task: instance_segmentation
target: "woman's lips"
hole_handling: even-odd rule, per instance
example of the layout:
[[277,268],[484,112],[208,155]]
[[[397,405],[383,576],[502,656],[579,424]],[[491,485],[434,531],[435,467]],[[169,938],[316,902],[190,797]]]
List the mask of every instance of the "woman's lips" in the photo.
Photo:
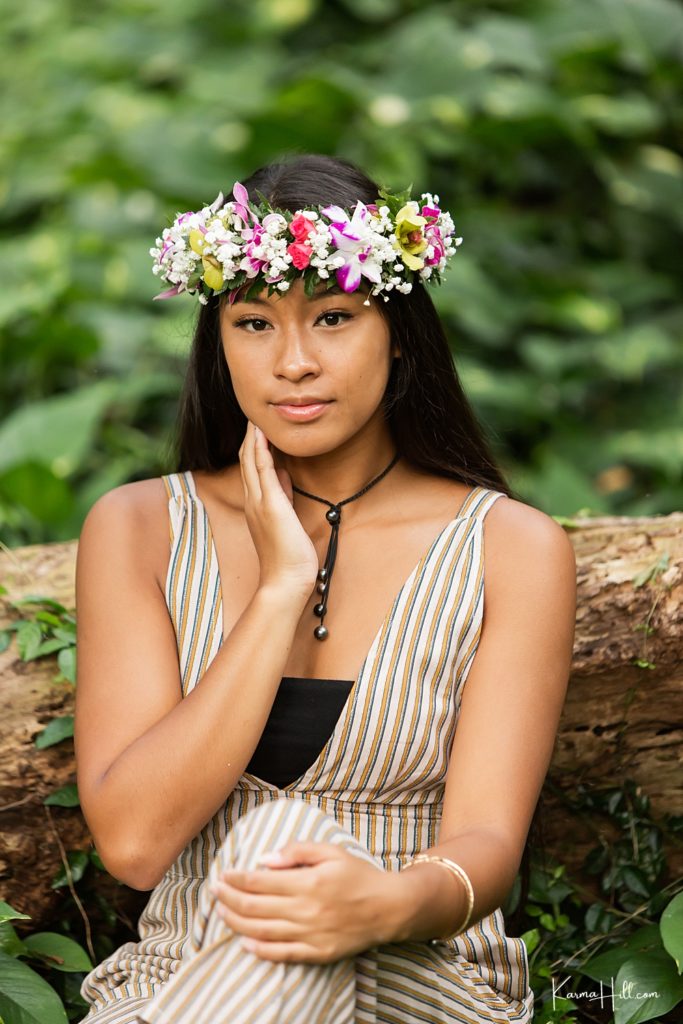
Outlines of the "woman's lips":
[[274,407],[283,417],[289,420],[298,422],[307,421],[315,418],[323,412],[331,402],[320,402],[318,403],[303,405],[298,405],[276,404]]

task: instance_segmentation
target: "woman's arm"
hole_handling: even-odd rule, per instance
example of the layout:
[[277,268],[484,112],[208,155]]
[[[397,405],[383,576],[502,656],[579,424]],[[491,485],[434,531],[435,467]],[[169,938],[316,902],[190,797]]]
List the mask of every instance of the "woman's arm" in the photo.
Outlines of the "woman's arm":
[[[155,580],[149,517],[142,507],[140,485],[127,485],[106,494],[91,509],[80,537],[76,577],[78,665],[75,734],[80,800],[100,855],[111,874],[137,889],[150,889],[231,793],[249,761],[261,735],[281,679],[298,622],[313,587],[317,562],[314,548],[291,507],[272,505],[272,500],[288,502],[277,481],[270,454],[254,445],[253,430],[243,463],[248,521],[260,555],[261,579],[253,597],[196,688],[182,700],[176,638],[161,589]],[[168,523],[164,523],[164,539],[168,547]]]
[[[481,638],[467,678],[447,775],[438,843],[424,853],[446,856],[462,866],[470,877],[475,896],[471,925],[503,904],[518,872],[532,816],[550,763],[570,673],[576,609],[576,565],[573,547],[564,530],[549,516],[518,501],[499,499],[485,518],[485,610]],[[425,939],[455,930],[467,910],[464,886],[440,864],[418,864],[397,875],[398,888],[396,934],[400,939]]]

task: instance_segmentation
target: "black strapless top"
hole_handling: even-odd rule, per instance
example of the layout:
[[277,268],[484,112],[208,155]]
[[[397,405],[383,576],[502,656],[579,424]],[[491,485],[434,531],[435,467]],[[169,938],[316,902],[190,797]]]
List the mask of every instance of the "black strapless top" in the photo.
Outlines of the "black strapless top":
[[314,764],[330,737],[345,705],[355,681],[284,676],[282,680],[260,739],[246,770],[249,774],[278,787],[290,784],[301,776]]

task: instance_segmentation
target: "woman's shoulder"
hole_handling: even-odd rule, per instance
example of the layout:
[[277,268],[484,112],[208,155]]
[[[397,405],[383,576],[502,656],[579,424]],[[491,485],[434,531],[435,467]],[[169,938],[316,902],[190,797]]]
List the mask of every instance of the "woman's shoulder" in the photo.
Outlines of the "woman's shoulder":
[[493,502],[487,515],[488,532],[504,541],[525,544],[551,545],[561,543],[568,540],[566,530],[554,517],[538,508],[493,488],[485,488],[489,493],[501,496]]
[[484,553],[489,590],[493,592],[499,586],[506,590],[510,581],[515,579],[517,588],[542,589],[545,580],[566,580],[570,586],[576,574],[576,559],[573,545],[565,528],[551,515],[527,503],[504,494],[491,505],[486,517]]
[[162,477],[156,477],[121,484],[103,493],[92,505],[88,511],[84,525],[115,528],[124,527],[128,524],[135,525],[145,524],[153,525],[162,510],[167,515],[168,493]]
[[158,582],[163,578],[169,550],[169,523],[168,494],[162,476],[125,483],[113,488],[101,495],[89,509],[82,526],[79,539],[79,560],[110,558],[148,570]]

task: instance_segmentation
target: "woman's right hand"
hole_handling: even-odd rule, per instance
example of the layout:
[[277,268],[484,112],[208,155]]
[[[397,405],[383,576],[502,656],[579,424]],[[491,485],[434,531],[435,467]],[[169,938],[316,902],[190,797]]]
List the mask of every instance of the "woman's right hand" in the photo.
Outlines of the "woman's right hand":
[[293,492],[291,479],[285,469],[276,467],[264,433],[252,422],[248,421],[245,437],[239,450],[240,466],[245,498],[245,516],[258,555],[260,566],[259,588],[281,589],[292,597],[308,598],[316,582],[319,563],[315,546],[301,524],[293,507]]

